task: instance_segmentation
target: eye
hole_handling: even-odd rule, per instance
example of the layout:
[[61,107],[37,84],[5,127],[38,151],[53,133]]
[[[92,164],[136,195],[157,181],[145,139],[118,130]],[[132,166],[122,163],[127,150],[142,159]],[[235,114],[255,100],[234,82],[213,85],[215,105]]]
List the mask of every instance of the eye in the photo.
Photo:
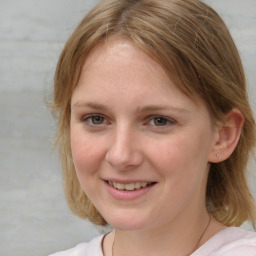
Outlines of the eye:
[[150,125],[154,126],[158,126],[162,127],[163,126],[167,126],[171,124],[174,124],[175,122],[174,120],[161,116],[156,116],[152,118],[149,122]]
[[152,118],[154,119],[152,120],[155,126],[163,126],[167,124],[168,120],[166,118],[160,117],[154,117],[156,118]]
[[91,116],[86,116],[84,119],[84,121],[90,125],[101,125],[106,123],[106,119],[102,116],[98,115],[89,115]]
[[104,123],[104,118],[100,116],[93,116],[92,115],[91,120],[92,123],[97,125],[100,124]]

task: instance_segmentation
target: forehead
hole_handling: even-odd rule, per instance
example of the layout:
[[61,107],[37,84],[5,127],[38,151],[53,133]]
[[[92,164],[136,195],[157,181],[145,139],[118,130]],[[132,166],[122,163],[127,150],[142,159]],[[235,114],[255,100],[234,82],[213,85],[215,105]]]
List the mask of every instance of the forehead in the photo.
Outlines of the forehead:
[[166,87],[174,87],[174,83],[169,79],[161,65],[154,60],[137,47],[130,41],[125,39],[108,39],[108,40],[96,46],[86,58],[82,67],[80,77],[76,88],[83,86],[86,89],[102,90],[115,89],[115,91],[126,90],[132,90],[141,89],[144,84],[145,89],[152,90],[157,88],[162,89],[164,85],[169,85]]
[[[139,48],[130,40],[122,38],[112,38],[112,37],[97,45],[93,49],[89,54],[85,60],[82,69],[84,72],[99,68],[102,70],[107,70],[110,66],[114,70],[115,67],[127,67],[132,65],[136,70],[149,69],[157,71],[153,73],[160,73],[165,74],[164,70],[161,65],[157,64],[153,59],[146,54]],[[124,73],[128,73],[128,70],[124,70],[123,74]]]
[[160,85],[167,84],[174,87],[173,83],[169,78],[164,69],[161,65],[145,53],[129,40],[120,38],[111,38],[97,45],[89,54],[85,60],[82,67],[80,77],[77,86],[78,87],[83,84],[91,85],[94,84],[94,89],[104,86],[108,83],[108,88],[111,85],[116,84],[116,89],[132,87],[134,90],[142,86],[136,86],[137,83],[144,84],[150,89],[151,84],[155,88],[157,87],[161,89]]
[[[139,70],[144,70],[148,69],[153,75],[166,78],[169,77],[169,80],[175,83],[175,85],[196,103],[203,100],[196,92],[192,93],[193,90],[187,90],[185,85],[184,87],[183,76],[184,78],[187,71],[185,71],[180,67],[175,64],[175,70],[169,67],[178,62],[173,60],[170,62],[174,61],[172,65],[166,64],[166,59],[170,59],[170,56],[163,59],[152,49],[147,47],[147,45],[138,47],[132,40],[126,37],[122,37],[119,35],[113,35],[106,39],[107,40],[102,41],[95,46],[84,59],[79,69],[82,69],[82,73],[89,72],[93,69],[98,69],[100,74],[103,70],[104,63],[106,67],[110,66],[113,68],[115,63],[117,67],[118,66],[124,66],[124,69],[122,73],[126,75],[131,78],[132,77],[129,73],[125,68],[125,64],[129,66],[129,65],[133,65],[134,69]],[[111,71],[114,72],[114,69]],[[184,76],[182,74],[184,72]]]
[[124,39],[111,39],[96,46],[86,58],[82,67],[81,74],[76,88],[72,97],[72,104],[75,104],[87,101],[94,101],[94,103],[105,103],[114,108],[118,108],[121,106],[135,106],[139,109],[151,105],[157,106],[161,103],[172,108],[184,109],[184,106],[189,109],[195,109],[203,105],[194,102],[181,91],[171,80],[161,65],[137,47],[131,41]]

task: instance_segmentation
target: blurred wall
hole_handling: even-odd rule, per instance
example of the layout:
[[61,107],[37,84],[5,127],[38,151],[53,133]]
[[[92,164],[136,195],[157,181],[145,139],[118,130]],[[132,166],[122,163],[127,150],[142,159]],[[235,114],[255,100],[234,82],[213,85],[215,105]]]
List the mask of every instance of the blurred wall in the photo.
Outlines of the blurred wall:
[[[98,0],[43,0],[0,0],[0,137],[1,141],[0,146],[0,256],[42,256],[63,249],[71,247],[80,242],[89,240],[101,231],[89,223],[81,220],[71,214],[66,205],[63,193],[59,161],[53,148],[54,135],[54,122],[45,104],[50,97],[53,75],[57,60],[64,43],[78,22]],[[256,54],[256,0],[205,0],[205,2],[216,8],[227,23],[234,37],[241,54],[246,70],[252,104],[256,107],[256,74],[255,70]],[[256,179],[251,175],[250,181],[255,195]],[[254,164],[252,164],[251,170],[255,171]]]

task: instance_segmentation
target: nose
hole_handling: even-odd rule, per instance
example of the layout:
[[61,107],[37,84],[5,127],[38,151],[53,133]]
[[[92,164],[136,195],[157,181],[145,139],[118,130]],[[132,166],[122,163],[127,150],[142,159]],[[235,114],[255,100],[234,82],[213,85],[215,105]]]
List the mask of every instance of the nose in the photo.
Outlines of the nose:
[[116,130],[111,139],[111,141],[108,150],[106,154],[106,160],[111,166],[117,170],[122,171],[129,170],[137,167],[141,165],[143,161],[143,154],[141,148],[141,146],[139,146],[138,137],[132,131],[127,128],[119,128],[121,129],[116,129]]

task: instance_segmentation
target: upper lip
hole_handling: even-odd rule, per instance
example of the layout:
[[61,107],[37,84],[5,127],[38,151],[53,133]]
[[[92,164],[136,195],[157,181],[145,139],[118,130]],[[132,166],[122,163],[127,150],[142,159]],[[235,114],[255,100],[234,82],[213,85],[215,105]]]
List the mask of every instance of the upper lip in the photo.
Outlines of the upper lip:
[[103,180],[108,181],[119,183],[122,184],[140,183],[144,182],[149,183],[155,183],[155,181],[149,180],[137,179],[133,179],[125,180],[117,179],[113,178],[115,179],[110,178],[108,180],[108,178]]

